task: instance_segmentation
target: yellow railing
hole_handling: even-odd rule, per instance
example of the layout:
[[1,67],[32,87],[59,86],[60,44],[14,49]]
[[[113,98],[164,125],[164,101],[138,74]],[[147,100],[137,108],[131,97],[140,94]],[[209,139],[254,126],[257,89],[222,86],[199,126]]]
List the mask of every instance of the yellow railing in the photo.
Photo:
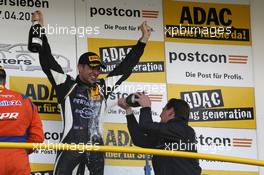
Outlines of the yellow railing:
[[146,154],[164,156],[180,157],[189,158],[193,158],[210,160],[228,162],[243,164],[253,165],[258,166],[264,166],[264,162],[263,160],[259,160],[244,158],[237,157],[225,156],[210,154],[195,153],[179,151],[175,151],[163,150],[155,149],[137,148],[131,147],[109,146],[99,146],[95,145],[95,146],[90,145],[62,144],[54,144],[34,143],[0,142],[0,148],[25,149],[46,149],[67,150],[89,151],[107,152],[126,153],[133,153]]

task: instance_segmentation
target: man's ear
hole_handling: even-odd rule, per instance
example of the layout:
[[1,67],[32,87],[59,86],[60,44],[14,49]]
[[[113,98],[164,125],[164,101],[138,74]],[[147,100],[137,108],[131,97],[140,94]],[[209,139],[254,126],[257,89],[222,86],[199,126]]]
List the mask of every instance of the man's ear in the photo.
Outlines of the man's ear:
[[78,66],[78,71],[80,72],[83,67],[83,65],[82,64],[78,64],[77,68]]
[[168,116],[170,117],[174,117],[175,116],[175,112],[173,108],[167,109],[168,111]]

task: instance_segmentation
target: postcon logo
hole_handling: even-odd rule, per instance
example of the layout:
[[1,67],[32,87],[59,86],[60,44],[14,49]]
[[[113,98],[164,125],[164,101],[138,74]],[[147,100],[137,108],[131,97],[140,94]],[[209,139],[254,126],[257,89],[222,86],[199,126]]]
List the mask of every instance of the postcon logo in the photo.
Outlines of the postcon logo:
[[[131,50],[133,46],[118,46],[114,47],[107,47],[99,48],[100,56],[105,64],[106,65],[106,69],[104,69],[103,68],[102,73],[108,73],[114,70],[114,68],[118,65],[124,60],[126,56]],[[148,62],[140,62],[134,67],[133,72],[141,73],[148,72],[164,72],[164,62],[162,61],[150,61]]]
[[228,54],[219,54],[207,53],[203,53],[200,51],[195,51],[186,53],[182,52],[176,52],[172,51],[174,52],[169,52],[169,63],[172,63],[176,61],[185,62],[207,63],[218,64],[247,64],[248,62],[248,56],[246,55]]
[[218,137],[206,136],[202,134],[201,134],[196,137],[196,139],[198,144],[202,146],[221,146],[228,147],[245,148],[251,148],[253,144],[253,140],[252,138],[236,137]]
[[224,106],[224,101],[221,90],[219,89],[216,89],[212,90],[206,90],[196,91],[182,92],[180,93],[181,99],[185,100],[189,105],[190,107],[190,113],[189,120],[192,122],[200,122],[221,121],[227,121],[234,120],[232,121],[250,120],[254,120],[254,112],[253,107],[228,108]]
[[119,8],[115,6],[116,7],[110,7],[106,8],[100,7],[101,8],[95,7],[90,7],[90,17],[103,16],[109,16],[124,17],[141,18],[158,18],[159,14],[159,11],[155,10],[144,9],[140,10],[136,9],[127,9]]

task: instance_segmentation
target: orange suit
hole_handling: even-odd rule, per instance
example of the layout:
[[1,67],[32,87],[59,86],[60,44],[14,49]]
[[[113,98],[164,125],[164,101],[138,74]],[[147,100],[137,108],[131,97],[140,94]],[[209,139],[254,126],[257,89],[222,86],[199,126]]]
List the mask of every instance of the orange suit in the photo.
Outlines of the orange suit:
[[[37,111],[37,107],[31,102],[29,98],[19,93],[9,90],[2,86],[0,89],[0,142],[36,142],[38,143],[43,142],[44,138],[42,124]],[[0,149],[0,175],[30,175],[30,170],[28,154],[32,151],[23,149]]]

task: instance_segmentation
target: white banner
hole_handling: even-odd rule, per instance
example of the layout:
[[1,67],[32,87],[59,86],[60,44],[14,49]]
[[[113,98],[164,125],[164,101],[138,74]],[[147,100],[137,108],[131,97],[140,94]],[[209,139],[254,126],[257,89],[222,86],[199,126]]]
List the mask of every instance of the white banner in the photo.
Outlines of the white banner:
[[[198,153],[214,154],[228,156],[233,156],[235,157],[257,159],[257,148],[256,131],[251,129],[236,129],[214,128],[209,128],[195,127],[196,134],[198,146]],[[258,167],[254,166],[246,165],[231,163],[225,163],[214,161],[200,160],[200,166],[205,170],[221,170],[254,171],[258,171]]]
[[245,46],[237,46],[215,45],[201,44],[179,43],[166,42],[165,46],[166,58],[167,80],[168,83],[177,84],[182,84],[205,85],[245,87],[253,87],[252,60],[252,56],[251,47]]
[[[91,37],[100,38],[130,39],[138,39],[141,34],[138,30],[138,28],[142,22],[146,20],[150,26],[155,29],[150,40],[163,41],[163,23],[162,0],[155,0],[149,1],[147,0],[121,1],[109,0],[110,1],[100,0],[95,1],[91,0],[83,1],[78,0],[76,5],[79,9],[79,7],[83,9],[84,15],[79,12],[77,14],[77,22],[81,23],[85,22],[84,26],[89,26],[94,30],[91,33]],[[86,21],[83,20],[86,19]]]

